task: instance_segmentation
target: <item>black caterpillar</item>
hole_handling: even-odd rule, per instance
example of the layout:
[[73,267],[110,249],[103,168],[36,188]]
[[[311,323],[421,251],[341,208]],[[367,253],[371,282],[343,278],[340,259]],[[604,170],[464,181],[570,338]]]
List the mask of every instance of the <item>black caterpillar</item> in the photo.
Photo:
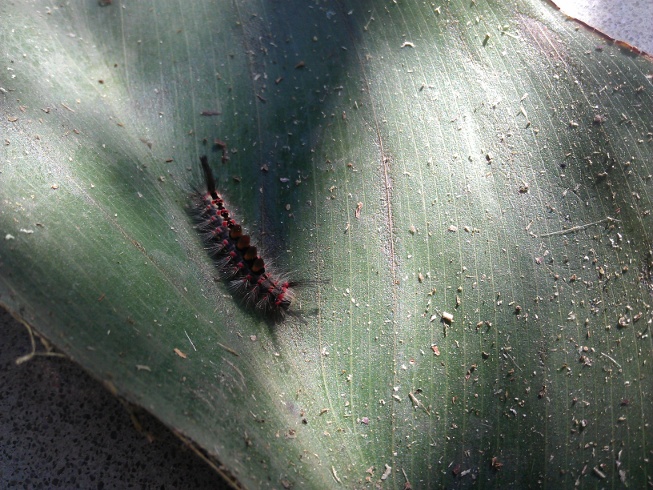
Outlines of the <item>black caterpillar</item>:
[[[199,196],[196,203],[198,228],[210,254],[215,260],[222,277],[226,280],[232,293],[263,314],[274,319],[280,319],[293,312],[289,311],[295,297],[292,287],[294,283],[276,276],[266,269],[265,262],[258,254],[257,248],[251,244],[251,240],[231,214],[222,198],[216,191],[215,180],[206,156],[202,156],[200,159],[205,178],[207,191]],[[301,318],[295,312],[294,316]]]

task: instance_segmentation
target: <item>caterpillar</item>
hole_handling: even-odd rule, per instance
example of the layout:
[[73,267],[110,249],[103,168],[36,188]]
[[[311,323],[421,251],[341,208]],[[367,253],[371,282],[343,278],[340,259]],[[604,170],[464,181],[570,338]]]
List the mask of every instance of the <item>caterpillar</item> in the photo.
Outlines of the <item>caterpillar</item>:
[[217,192],[214,176],[206,156],[200,156],[200,162],[203,170],[207,191],[199,194],[196,204],[196,212],[197,228],[200,232],[209,254],[213,259],[222,277],[227,283],[232,294],[267,317],[277,320],[283,319],[288,313],[301,319],[298,314],[289,310],[295,298],[292,288],[294,284],[285,278],[276,276],[266,269],[265,261],[258,254],[257,248],[251,243],[251,239],[230,213],[223,198]]

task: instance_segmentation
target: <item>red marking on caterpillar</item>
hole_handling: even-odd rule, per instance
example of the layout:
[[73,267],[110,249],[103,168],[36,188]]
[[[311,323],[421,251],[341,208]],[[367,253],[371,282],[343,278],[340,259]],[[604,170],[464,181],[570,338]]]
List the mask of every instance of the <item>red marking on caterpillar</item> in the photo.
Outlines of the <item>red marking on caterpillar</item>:
[[217,266],[233,294],[265,315],[280,320],[288,313],[304,321],[299,315],[289,310],[295,296],[292,289],[293,283],[283,278],[277,277],[266,269],[264,261],[258,254],[257,248],[251,244],[250,236],[244,233],[243,229],[232,216],[223,199],[216,191],[215,181],[206,156],[200,158],[208,190],[197,198],[197,226],[201,233],[209,253],[215,260]]

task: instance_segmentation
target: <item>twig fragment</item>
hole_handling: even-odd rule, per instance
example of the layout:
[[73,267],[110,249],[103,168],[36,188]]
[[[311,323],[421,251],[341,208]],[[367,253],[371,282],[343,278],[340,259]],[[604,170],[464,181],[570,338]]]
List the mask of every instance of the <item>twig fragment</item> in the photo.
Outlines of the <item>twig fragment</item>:
[[606,217],[604,219],[590,223],[585,224],[576,226],[566,229],[543,234],[535,236],[540,238],[577,232],[596,225],[606,222],[616,222],[620,221],[611,217]]

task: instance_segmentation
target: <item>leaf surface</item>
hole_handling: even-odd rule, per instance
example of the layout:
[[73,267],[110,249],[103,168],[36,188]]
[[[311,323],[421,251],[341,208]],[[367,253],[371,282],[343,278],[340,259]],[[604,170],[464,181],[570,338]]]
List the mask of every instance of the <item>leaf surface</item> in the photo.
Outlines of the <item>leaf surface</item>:
[[[611,45],[596,49],[597,39],[545,4],[528,0],[507,4],[453,2],[440,6],[410,3],[209,2],[64,5],[6,4],[0,8],[6,69],[2,76],[3,167],[0,176],[0,301],[123,397],[147,408],[203,451],[244,487],[307,488],[382,486],[422,488],[480,483],[491,486],[576,483],[642,486],[650,482],[651,420],[651,154],[653,115],[650,60]],[[279,269],[300,281],[296,307],[308,325],[292,319],[275,326],[235,301],[217,274],[188,215],[193,191],[203,186],[198,160],[207,153],[230,207]],[[226,165],[215,139],[227,143]]]

